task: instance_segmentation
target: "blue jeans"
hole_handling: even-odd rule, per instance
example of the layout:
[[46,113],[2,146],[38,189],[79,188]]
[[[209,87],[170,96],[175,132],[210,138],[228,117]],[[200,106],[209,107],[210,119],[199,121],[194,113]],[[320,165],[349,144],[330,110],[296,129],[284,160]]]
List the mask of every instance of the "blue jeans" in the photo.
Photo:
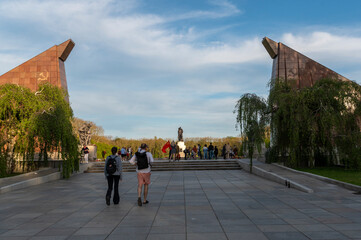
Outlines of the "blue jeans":
[[206,150],[204,150],[204,159],[207,159],[208,157],[208,153],[207,155],[208,151]]
[[213,159],[214,157],[214,150],[211,150],[209,153],[209,159]]

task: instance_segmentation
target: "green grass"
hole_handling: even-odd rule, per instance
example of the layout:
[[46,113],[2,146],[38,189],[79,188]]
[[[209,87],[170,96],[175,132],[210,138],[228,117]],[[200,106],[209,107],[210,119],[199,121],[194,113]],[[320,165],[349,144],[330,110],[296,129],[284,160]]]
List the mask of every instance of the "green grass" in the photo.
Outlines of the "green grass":
[[361,186],[361,171],[351,170],[346,170],[342,168],[338,167],[319,167],[315,168],[300,168],[296,170],[307,172],[318,175],[345,182]]

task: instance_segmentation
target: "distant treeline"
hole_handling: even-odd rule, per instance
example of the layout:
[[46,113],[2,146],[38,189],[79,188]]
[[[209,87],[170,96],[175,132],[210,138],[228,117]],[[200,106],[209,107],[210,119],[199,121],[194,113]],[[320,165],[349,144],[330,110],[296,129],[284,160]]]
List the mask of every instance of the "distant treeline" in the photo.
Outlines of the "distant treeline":
[[[102,152],[105,151],[106,152],[105,156],[110,155],[111,151],[110,151],[113,146],[120,148],[124,147],[128,148],[131,147],[134,153],[140,147],[141,143],[146,143],[149,147],[150,151],[155,158],[163,158],[168,157],[169,150],[168,148],[166,154],[161,151],[163,146],[169,140],[170,142],[173,140],[175,141],[176,139],[164,139],[155,137],[152,139],[134,139],[118,138],[112,139],[111,137],[101,136],[93,136],[91,142],[93,144],[97,146],[97,158],[102,160]],[[185,138],[185,144],[187,148],[193,148],[193,146],[199,144],[203,147],[206,143],[208,147],[210,143],[219,148],[220,154],[224,144],[229,143],[232,148],[235,146],[238,150],[238,154],[242,157],[243,153],[241,146],[242,142],[242,138],[238,137],[231,137],[219,138],[205,137],[203,138]]]

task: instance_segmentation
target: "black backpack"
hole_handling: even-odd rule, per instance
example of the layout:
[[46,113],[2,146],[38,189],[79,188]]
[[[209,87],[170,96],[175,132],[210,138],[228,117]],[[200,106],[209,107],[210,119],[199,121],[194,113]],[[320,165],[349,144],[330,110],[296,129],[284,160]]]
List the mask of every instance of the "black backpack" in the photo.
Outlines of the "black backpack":
[[117,169],[116,164],[116,160],[117,159],[110,157],[107,162],[106,168],[106,172],[110,175],[114,174],[115,173]]
[[138,170],[145,169],[149,167],[146,152],[141,152],[143,153],[136,152],[136,154]]

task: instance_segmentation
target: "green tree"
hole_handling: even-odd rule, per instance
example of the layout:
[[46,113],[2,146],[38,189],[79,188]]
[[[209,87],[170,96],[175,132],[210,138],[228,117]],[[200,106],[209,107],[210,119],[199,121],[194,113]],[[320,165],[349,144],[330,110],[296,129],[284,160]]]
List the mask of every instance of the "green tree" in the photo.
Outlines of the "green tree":
[[252,160],[255,148],[257,148],[259,153],[261,152],[261,145],[265,142],[266,132],[266,127],[269,122],[269,117],[267,113],[267,101],[264,99],[254,94],[247,93],[241,96],[237,103],[235,107],[234,113],[237,113],[237,128],[239,124],[241,133],[244,137],[243,146],[247,149],[250,160],[250,170],[252,173],[252,168],[253,162]]
[[53,153],[57,151],[59,158],[63,159],[63,175],[65,178],[69,177],[71,172],[78,169],[79,154],[77,148],[78,143],[77,138],[73,135],[71,122],[73,115],[72,109],[66,100],[66,92],[60,88],[47,84],[41,85],[36,93],[32,93],[29,89],[16,85],[8,84],[0,86],[0,126],[1,135],[0,144],[1,174],[8,174],[14,171],[16,160],[23,159],[23,171],[26,167],[30,170],[34,165],[35,152],[39,152],[39,161],[47,162],[49,152]]
[[361,86],[351,81],[341,81],[333,79],[324,79],[317,82],[311,87],[300,89],[291,88],[291,85],[281,80],[275,80],[271,87],[269,103],[273,110],[271,124],[273,145],[282,156],[286,164],[292,167],[322,166],[334,164],[339,157],[346,167],[355,168],[361,168],[361,143],[360,122],[358,122],[361,117]]

